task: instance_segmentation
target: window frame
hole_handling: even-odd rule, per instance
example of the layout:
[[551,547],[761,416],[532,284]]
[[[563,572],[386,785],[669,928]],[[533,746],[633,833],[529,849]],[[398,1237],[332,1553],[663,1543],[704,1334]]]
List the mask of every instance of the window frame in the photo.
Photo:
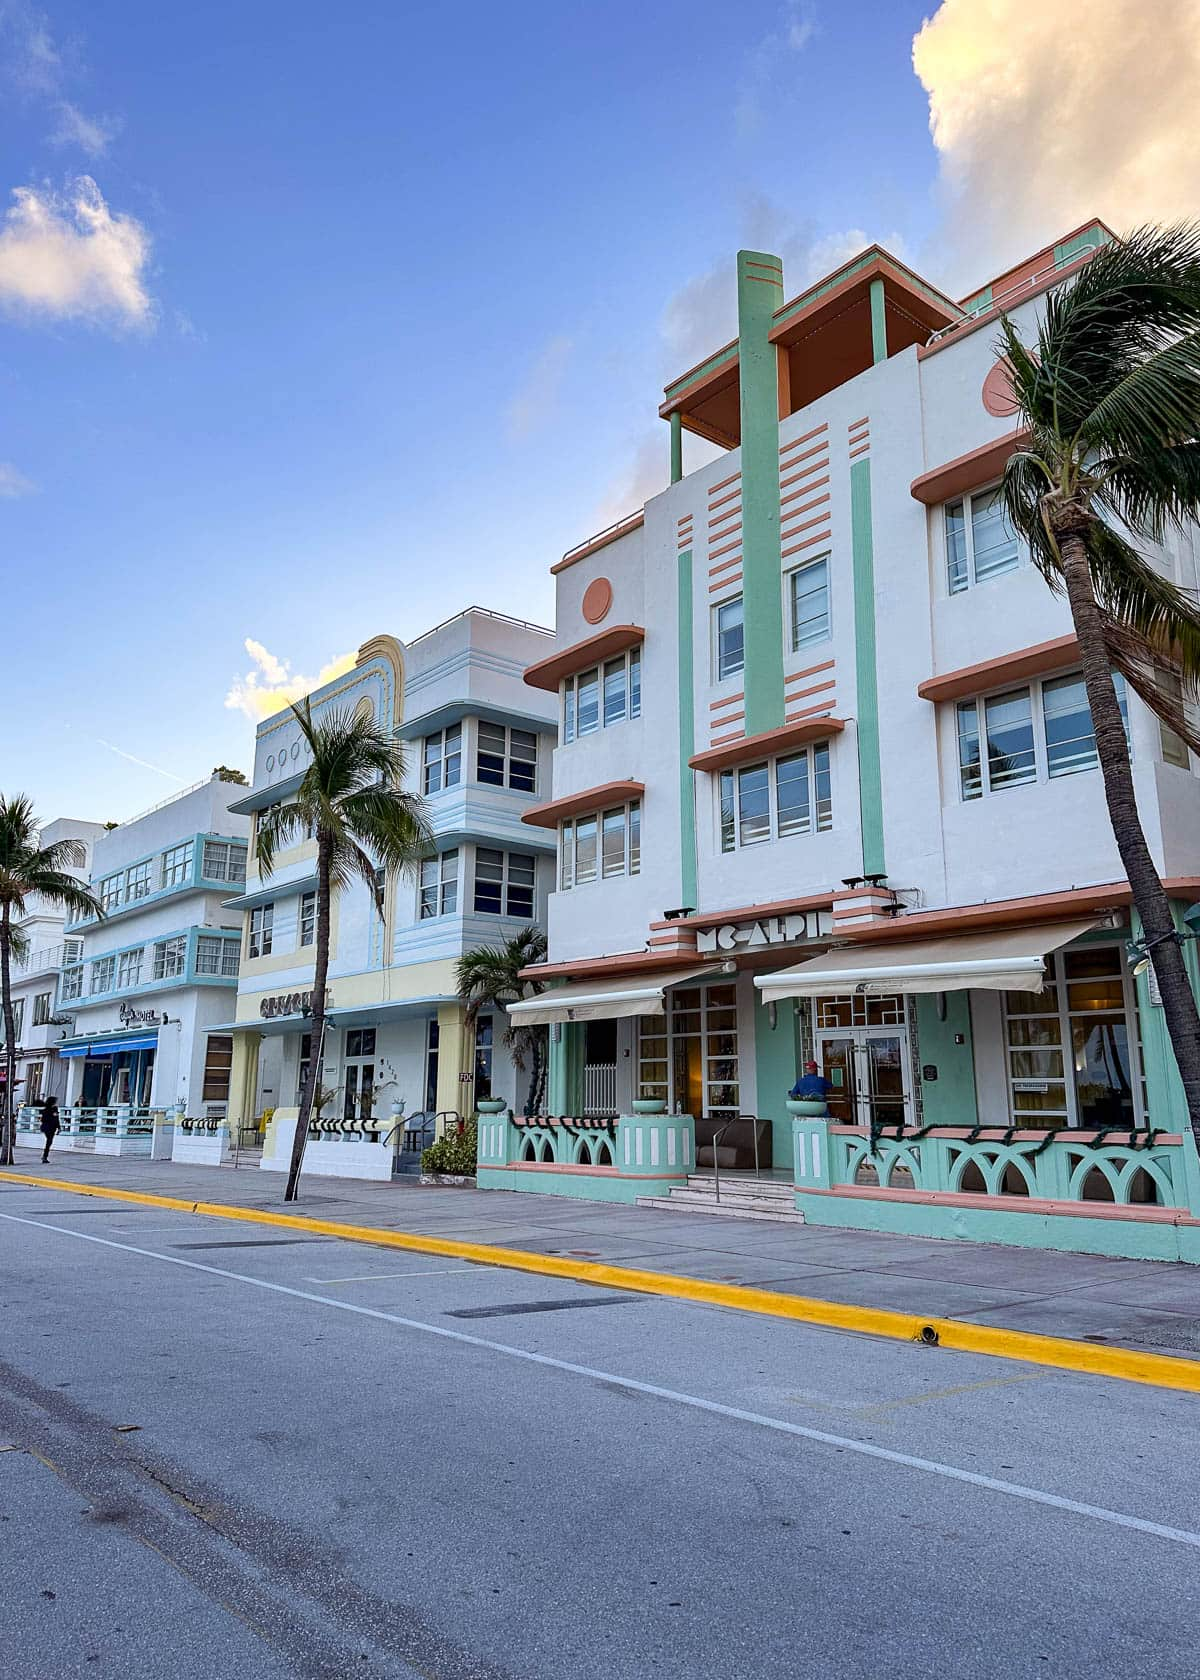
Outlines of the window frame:
[[154,858],[145,858],[127,867],[125,874],[124,904],[134,904],[150,896],[154,889],[152,883]]
[[[478,718],[475,727],[475,783],[480,786],[506,789],[532,797],[537,791],[539,772],[539,737],[537,731],[497,722],[487,718]],[[494,746],[484,747],[484,730],[503,733],[503,751],[497,751]],[[532,757],[514,754],[514,739],[518,736],[532,741]],[[500,769],[485,776],[481,760],[485,757],[499,761]],[[532,767],[527,786],[523,775],[514,781],[514,766]]]
[[[783,574],[785,634],[788,652],[792,654],[802,653],[809,648],[832,640],[832,550],[827,550],[819,554],[805,559],[789,567]],[[825,567],[824,591],[824,626],[821,632],[802,641],[797,640],[795,614],[795,590],[797,580],[807,571],[812,570],[819,566]]]
[[167,890],[187,884],[189,879],[194,847],[194,842],[187,841],[168,848],[160,855],[159,866],[159,882],[160,890]]
[[248,913],[246,943],[247,961],[270,955],[273,948],[273,920],[275,901],[271,900],[263,904],[252,907]]
[[[759,845],[830,832],[834,827],[833,753],[830,739],[823,739],[808,743],[795,751],[728,767],[714,775],[716,804],[717,848],[722,855],[730,855]],[[805,758],[809,817],[807,826],[781,829],[779,815],[780,767]],[[765,770],[767,782],[766,830],[761,836],[747,840],[742,838],[741,776]],[[732,791],[732,832],[726,817],[726,787]],[[829,790],[824,801],[818,790],[822,775]],[[824,766],[818,763],[818,754],[824,754]]]
[[[560,686],[559,740],[564,745],[641,717],[643,643],[639,642],[622,652],[566,676]],[[596,720],[593,726],[585,730],[578,727],[581,714],[579,692],[582,679],[595,677],[596,699]],[[622,666],[620,674],[621,692],[621,711],[607,717],[606,680],[609,667]]]
[[297,949],[305,949],[315,944],[315,938],[317,907],[317,894],[315,890],[309,890],[300,895],[297,916]]
[[49,1024],[53,1009],[52,1005],[53,993],[49,991],[34,994],[31,1022],[32,1026],[43,1026]]
[[[639,875],[641,850],[641,798],[591,812],[583,812],[558,824],[558,852],[556,862],[557,891],[569,891],[614,879]],[[616,816],[622,818],[622,867],[606,869],[604,853],[605,820]],[[594,856],[590,873],[581,879],[579,873],[579,832],[581,827],[593,831]]]
[[131,989],[141,984],[141,973],[145,952],[145,946],[137,946],[117,953],[116,989],[120,990]]
[[[944,558],[943,578],[947,595],[951,597],[967,594],[975,588],[1021,571],[1027,563],[1027,549],[1018,532],[1014,532],[1016,555],[1014,563],[987,573],[982,577],[976,575],[973,499],[987,497],[999,492],[1002,486],[998,480],[971,489],[940,504]],[[949,512],[952,507],[961,507],[963,511],[964,549],[964,581],[956,586],[952,580]],[[1001,499],[1002,517],[1007,520]]]
[[[1100,769],[1092,728],[1093,754],[1091,761],[1050,770],[1050,743],[1047,739],[1045,701],[1046,689],[1069,682],[1084,683],[1081,671],[1074,668],[1063,671],[1048,672],[1020,683],[1001,685],[948,703],[958,804],[972,804],[1019,787],[1043,786]],[[988,752],[987,703],[1022,694],[1028,696],[1033,757],[1033,774],[993,786]],[[967,709],[974,713],[977,758],[974,767],[978,780],[978,791],[965,792],[964,772],[970,767],[964,763],[962,752],[963,735],[962,722]],[[1127,746],[1132,759],[1133,753],[1128,706],[1128,690],[1119,672],[1113,672],[1113,680],[1126,731]]]
[[[113,990],[116,970],[116,953],[107,953],[91,960],[90,966],[88,996],[100,995]],[[97,983],[100,976],[104,977],[102,983]]]
[[[202,844],[201,865],[201,878],[233,884],[243,883],[246,878],[247,848],[237,842],[205,837]],[[224,853],[220,860],[219,867],[209,868],[210,854]],[[235,866],[239,861],[241,866],[239,874]]]
[[[711,666],[715,684],[730,681],[743,674],[745,669],[745,608],[743,591],[739,591],[719,602],[713,603],[710,610]],[[735,606],[741,609],[741,653],[738,665],[727,668],[724,662],[722,651],[722,637],[724,633],[721,622],[722,615]]]
[[[428,797],[446,791],[450,788],[461,785],[463,761],[466,746],[464,725],[461,721],[425,735],[422,740],[421,757],[421,783],[423,796]],[[453,777],[448,773],[451,762],[455,765]],[[456,737],[456,745],[451,749],[450,736]],[[436,769],[437,775],[436,787],[431,772]],[[436,751],[431,755],[430,746],[436,742]]]
[[181,979],[187,974],[187,934],[177,934],[155,941],[153,949],[153,963],[152,974],[154,980]]
[[[458,894],[460,867],[460,848],[455,847],[422,860],[417,880],[417,918],[419,922],[458,914]],[[436,872],[434,878],[427,881],[426,872],[431,869]],[[432,893],[431,907],[427,909],[427,896]],[[452,859],[452,868],[448,871],[446,865]],[[452,901],[447,904],[448,896]]]
[[[474,850],[474,864],[472,888],[472,907],[475,914],[532,922],[535,914],[537,881],[536,855],[510,851],[506,849],[476,846]],[[499,858],[500,875],[498,881],[489,877],[483,878],[485,885],[499,887],[499,907],[481,906],[479,902],[480,872],[481,861],[485,858]],[[529,869],[529,910],[512,909],[514,893],[523,893],[527,884],[523,881],[513,881],[512,866],[514,858]],[[485,867],[495,868],[490,861]]]

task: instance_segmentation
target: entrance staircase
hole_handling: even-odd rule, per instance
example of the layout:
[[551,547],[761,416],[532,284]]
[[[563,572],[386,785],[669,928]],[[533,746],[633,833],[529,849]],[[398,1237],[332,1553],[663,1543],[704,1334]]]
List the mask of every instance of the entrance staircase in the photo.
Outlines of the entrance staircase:
[[688,1176],[686,1186],[673,1186],[665,1197],[638,1197],[638,1206],[674,1211],[794,1224],[804,1224],[803,1215],[796,1209],[794,1185],[790,1181],[755,1177],[748,1175],[721,1173],[719,1200],[717,1194],[717,1182],[711,1173],[695,1173]]

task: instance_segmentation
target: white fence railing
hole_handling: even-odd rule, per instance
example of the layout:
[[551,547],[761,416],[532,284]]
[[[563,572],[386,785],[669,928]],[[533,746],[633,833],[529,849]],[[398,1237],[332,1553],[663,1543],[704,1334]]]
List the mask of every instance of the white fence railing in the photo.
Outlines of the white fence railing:
[[617,1069],[616,1064],[586,1064],[584,1070],[584,1090],[583,1115],[588,1118],[603,1118],[617,1115]]

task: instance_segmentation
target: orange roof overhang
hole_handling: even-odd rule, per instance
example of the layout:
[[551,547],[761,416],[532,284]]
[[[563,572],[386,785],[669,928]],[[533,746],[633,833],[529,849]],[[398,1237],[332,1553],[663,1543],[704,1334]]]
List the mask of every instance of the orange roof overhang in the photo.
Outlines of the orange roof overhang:
[[991,659],[928,678],[917,687],[919,697],[935,703],[960,699],[1011,682],[1017,682],[1064,668],[1078,656],[1079,646],[1077,637],[1072,633]]
[[845,730],[844,720],[826,716],[797,721],[769,731],[731,741],[693,756],[687,762],[692,769],[712,773],[757,757],[784,752]]
[[598,812],[602,809],[641,797],[645,790],[643,782],[631,780],[619,780],[599,785],[528,808],[522,815],[521,821],[532,826],[552,828],[570,817]]
[[523,681],[528,685],[554,693],[565,677],[642,643],[645,638],[644,628],[637,625],[626,624],[611,626],[526,668]]
[[[1058,921],[1092,913],[1099,915],[1131,905],[1133,894],[1127,880],[1015,899],[980,903],[905,914],[885,925],[840,928],[837,936],[856,943],[873,943],[977,931],[997,927]],[[1164,879],[1163,885],[1169,894],[1178,897],[1200,895],[1200,876]]]
[[911,482],[910,492],[913,497],[927,506],[938,505],[1000,476],[1012,455],[1027,447],[1031,434],[1027,429],[1019,429],[952,460],[919,476]]
[[[533,965],[520,971],[521,979],[563,979],[622,974],[655,973],[680,969],[681,957],[678,951],[667,953],[654,953],[644,950],[570,961]],[[704,959],[687,959],[699,963]]]

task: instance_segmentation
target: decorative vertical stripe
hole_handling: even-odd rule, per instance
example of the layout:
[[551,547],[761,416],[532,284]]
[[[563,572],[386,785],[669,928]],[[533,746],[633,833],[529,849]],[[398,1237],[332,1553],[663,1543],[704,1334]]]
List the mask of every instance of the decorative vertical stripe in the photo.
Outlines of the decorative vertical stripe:
[[854,605],[860,812],[864,874],[885,874],[879,724],[872,516],[871,471],[869,458],[851,463],[851,538]]
[[871,280],[869,289],[871,317],[871,330],[873,362],[877,364],[887,358],[885,293],[882,278],[876,277]]
[[677,1148],[677,1134],[675,1128],[672,1126],[667,1129],[666,1137],[667,1147],[667,1166],[674,1166],[676,1162]]
[[[763,252],[738,252],[739,399],[740,405],[745,645],[746,731],[753,735],[783,725],[783,614],[780,581],[778,354],[769,339],[774,310],[782,300],[782,266],[780,259]],[[767,285],[752,283],[766,274],[776,277]]]
[[680,825],[680,904],[693,908],[698,907],[697,888],[697,850],[695,804],[695,773],[688,762],[695,752],[694,694],[693,557],[691,548],[679,553],[677,564],[677,611]]
[[660,1160],[660,1130],[656,1127],[650,1131],[650,1163],[651,1167],[658,1167]]

